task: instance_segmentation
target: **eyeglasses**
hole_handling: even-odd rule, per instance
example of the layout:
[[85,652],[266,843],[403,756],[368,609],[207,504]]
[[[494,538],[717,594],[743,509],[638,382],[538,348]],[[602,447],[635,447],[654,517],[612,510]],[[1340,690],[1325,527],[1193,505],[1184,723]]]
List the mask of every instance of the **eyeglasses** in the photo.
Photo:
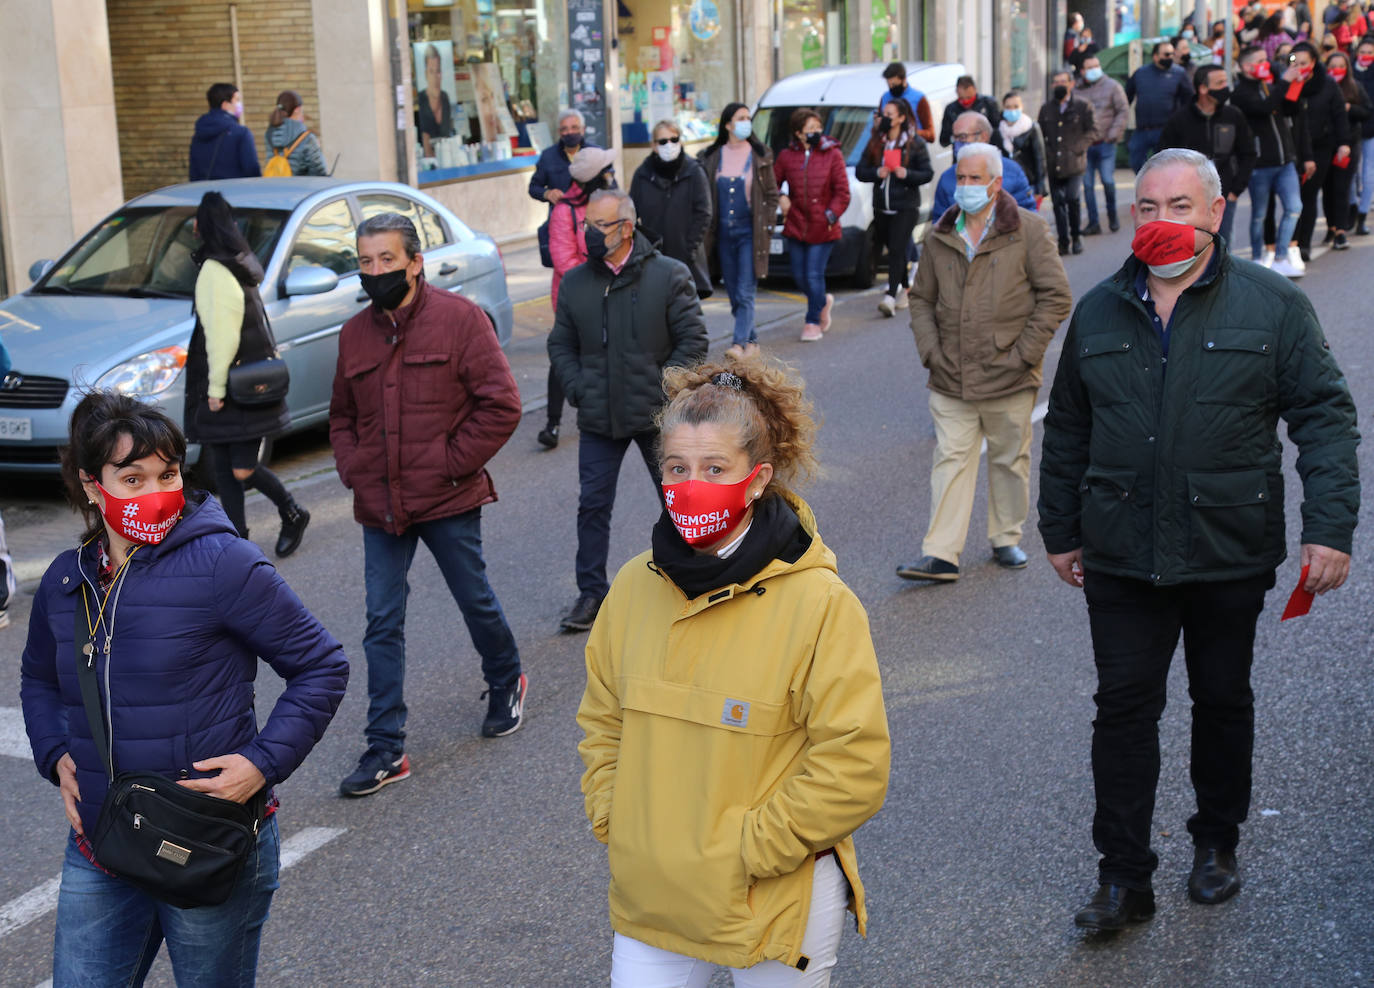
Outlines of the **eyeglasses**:
[[981,132],[966,132],[962,133],[955,133],[952,135],[954,140],[970,143],[979,142],[982,137]]
[[680,137],[678,136],[660,138],[655,141],[656,144],[660,146],[665,146],[671,143],[676,144],[680,142]]

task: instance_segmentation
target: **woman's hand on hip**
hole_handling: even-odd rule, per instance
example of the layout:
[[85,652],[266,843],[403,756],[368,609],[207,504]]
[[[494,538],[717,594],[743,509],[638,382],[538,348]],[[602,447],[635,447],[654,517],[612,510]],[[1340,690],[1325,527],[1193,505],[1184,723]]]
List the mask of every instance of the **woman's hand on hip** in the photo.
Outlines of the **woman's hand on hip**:
[[208,406],[211,412],[219,412],[224,406],[224,402],[221,398],[209,397],[207,400]]
[[238,803],[244,803],[267,784],[265,778],[255,765],[241,754],[228,754],[194,762],[193,766],[197,771],[206,772],[218,770],[219,774],[208,778],[184,780],[178,783],[187,788]]
[[70,824],[77,834],[84,834],[83,826],[77,808],[80,797],[76,776],[76,767],[71,755],[67,753],[60,757],[56,767],[59,783],[59,789],[63,802],[65,814]]

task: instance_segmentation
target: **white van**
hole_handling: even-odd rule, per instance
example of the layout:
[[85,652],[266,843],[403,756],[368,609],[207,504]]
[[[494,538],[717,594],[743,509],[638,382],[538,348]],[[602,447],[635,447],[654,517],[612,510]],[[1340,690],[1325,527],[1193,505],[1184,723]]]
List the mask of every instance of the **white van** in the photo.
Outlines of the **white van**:
[[[873,184],[856,180],[854,170],[869,140],[874,114],[887,87],[882,75],[887,62],[811,69],[778,81],[765,92],[753,109],[754,132],[776,153],[788,146],[792,135],[787,131],[791,114],[800,107],[814,108],[821,116],[825,133],[839,142],[845,157],[851,193],[849,206],[841,217],[842,239],[837,242],[828,262],[827,277],[850,276],[857,287],[871,287],[875,277],[872,194]],[[946,103],[956,99],[955,80],[967,71],[958,63],[905,62],[908,86],[922,92],[928,100],[937,134]],[[791,271],[782,236],[782,219],[778,216],[770,249],[769,276],[789,276]],[[952,160],[949,150],[933,144],[928,147],[936,179]],[[934,180],[922,190],[924,220],[936,184]],[[916,240],[924,233],[924,225],[918,225]]]

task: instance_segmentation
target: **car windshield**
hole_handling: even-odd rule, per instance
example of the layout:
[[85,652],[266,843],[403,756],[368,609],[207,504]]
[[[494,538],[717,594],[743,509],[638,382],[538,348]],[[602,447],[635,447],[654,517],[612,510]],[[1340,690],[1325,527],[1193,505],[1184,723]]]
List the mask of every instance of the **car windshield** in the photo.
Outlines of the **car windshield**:
[[[97,227],[34,287],[34,292],[54,294],[86,294],[143,297],[192,297],[198,268],[190,256],[198,243],[192,231],[196,206],[132,208],[110,217]],[[282,211],[259,209],[236,209],[235,219],[264,268],[289,214]]]
[[[847,164],[852,166],[857,164],[867,140],[876,107],[876,101],[874,107],[836,106],[815,108],[822,119],[824,132],[839,142]],[[753,118],[754,130],[776,153],[790,144],[792,136],[788,131],[791,116],[798,106],[760,108]]]

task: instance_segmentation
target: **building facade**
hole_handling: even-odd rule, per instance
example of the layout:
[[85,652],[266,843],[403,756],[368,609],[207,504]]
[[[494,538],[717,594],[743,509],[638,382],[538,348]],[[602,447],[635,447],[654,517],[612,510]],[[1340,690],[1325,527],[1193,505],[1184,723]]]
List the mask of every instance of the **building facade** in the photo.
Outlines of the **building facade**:
[[0,246],[0,296],[25,288],[33,261],[54,257],[127,198],[186,179],[190,136],[212,82],[236,83],[262,160],[268,119],[280,90],[296,90],[336,177],[400,181],[420,187],[500,242],[528,237],[544,217],[544,207],[525,194],[537,151],[557,138],[557,112],[569,104],[583,111],[594,139],[620,153],[622,182],[649,152],[649,131],[658,119],[674,118],[684,130],[689,153],[712,138],[724,104],[755,101],[776,78],[821,66],[900,59],[962,62],[989,94],[1017,86],[1039,99],[1063,34],[1066,0],[237,0],[0,0]]

